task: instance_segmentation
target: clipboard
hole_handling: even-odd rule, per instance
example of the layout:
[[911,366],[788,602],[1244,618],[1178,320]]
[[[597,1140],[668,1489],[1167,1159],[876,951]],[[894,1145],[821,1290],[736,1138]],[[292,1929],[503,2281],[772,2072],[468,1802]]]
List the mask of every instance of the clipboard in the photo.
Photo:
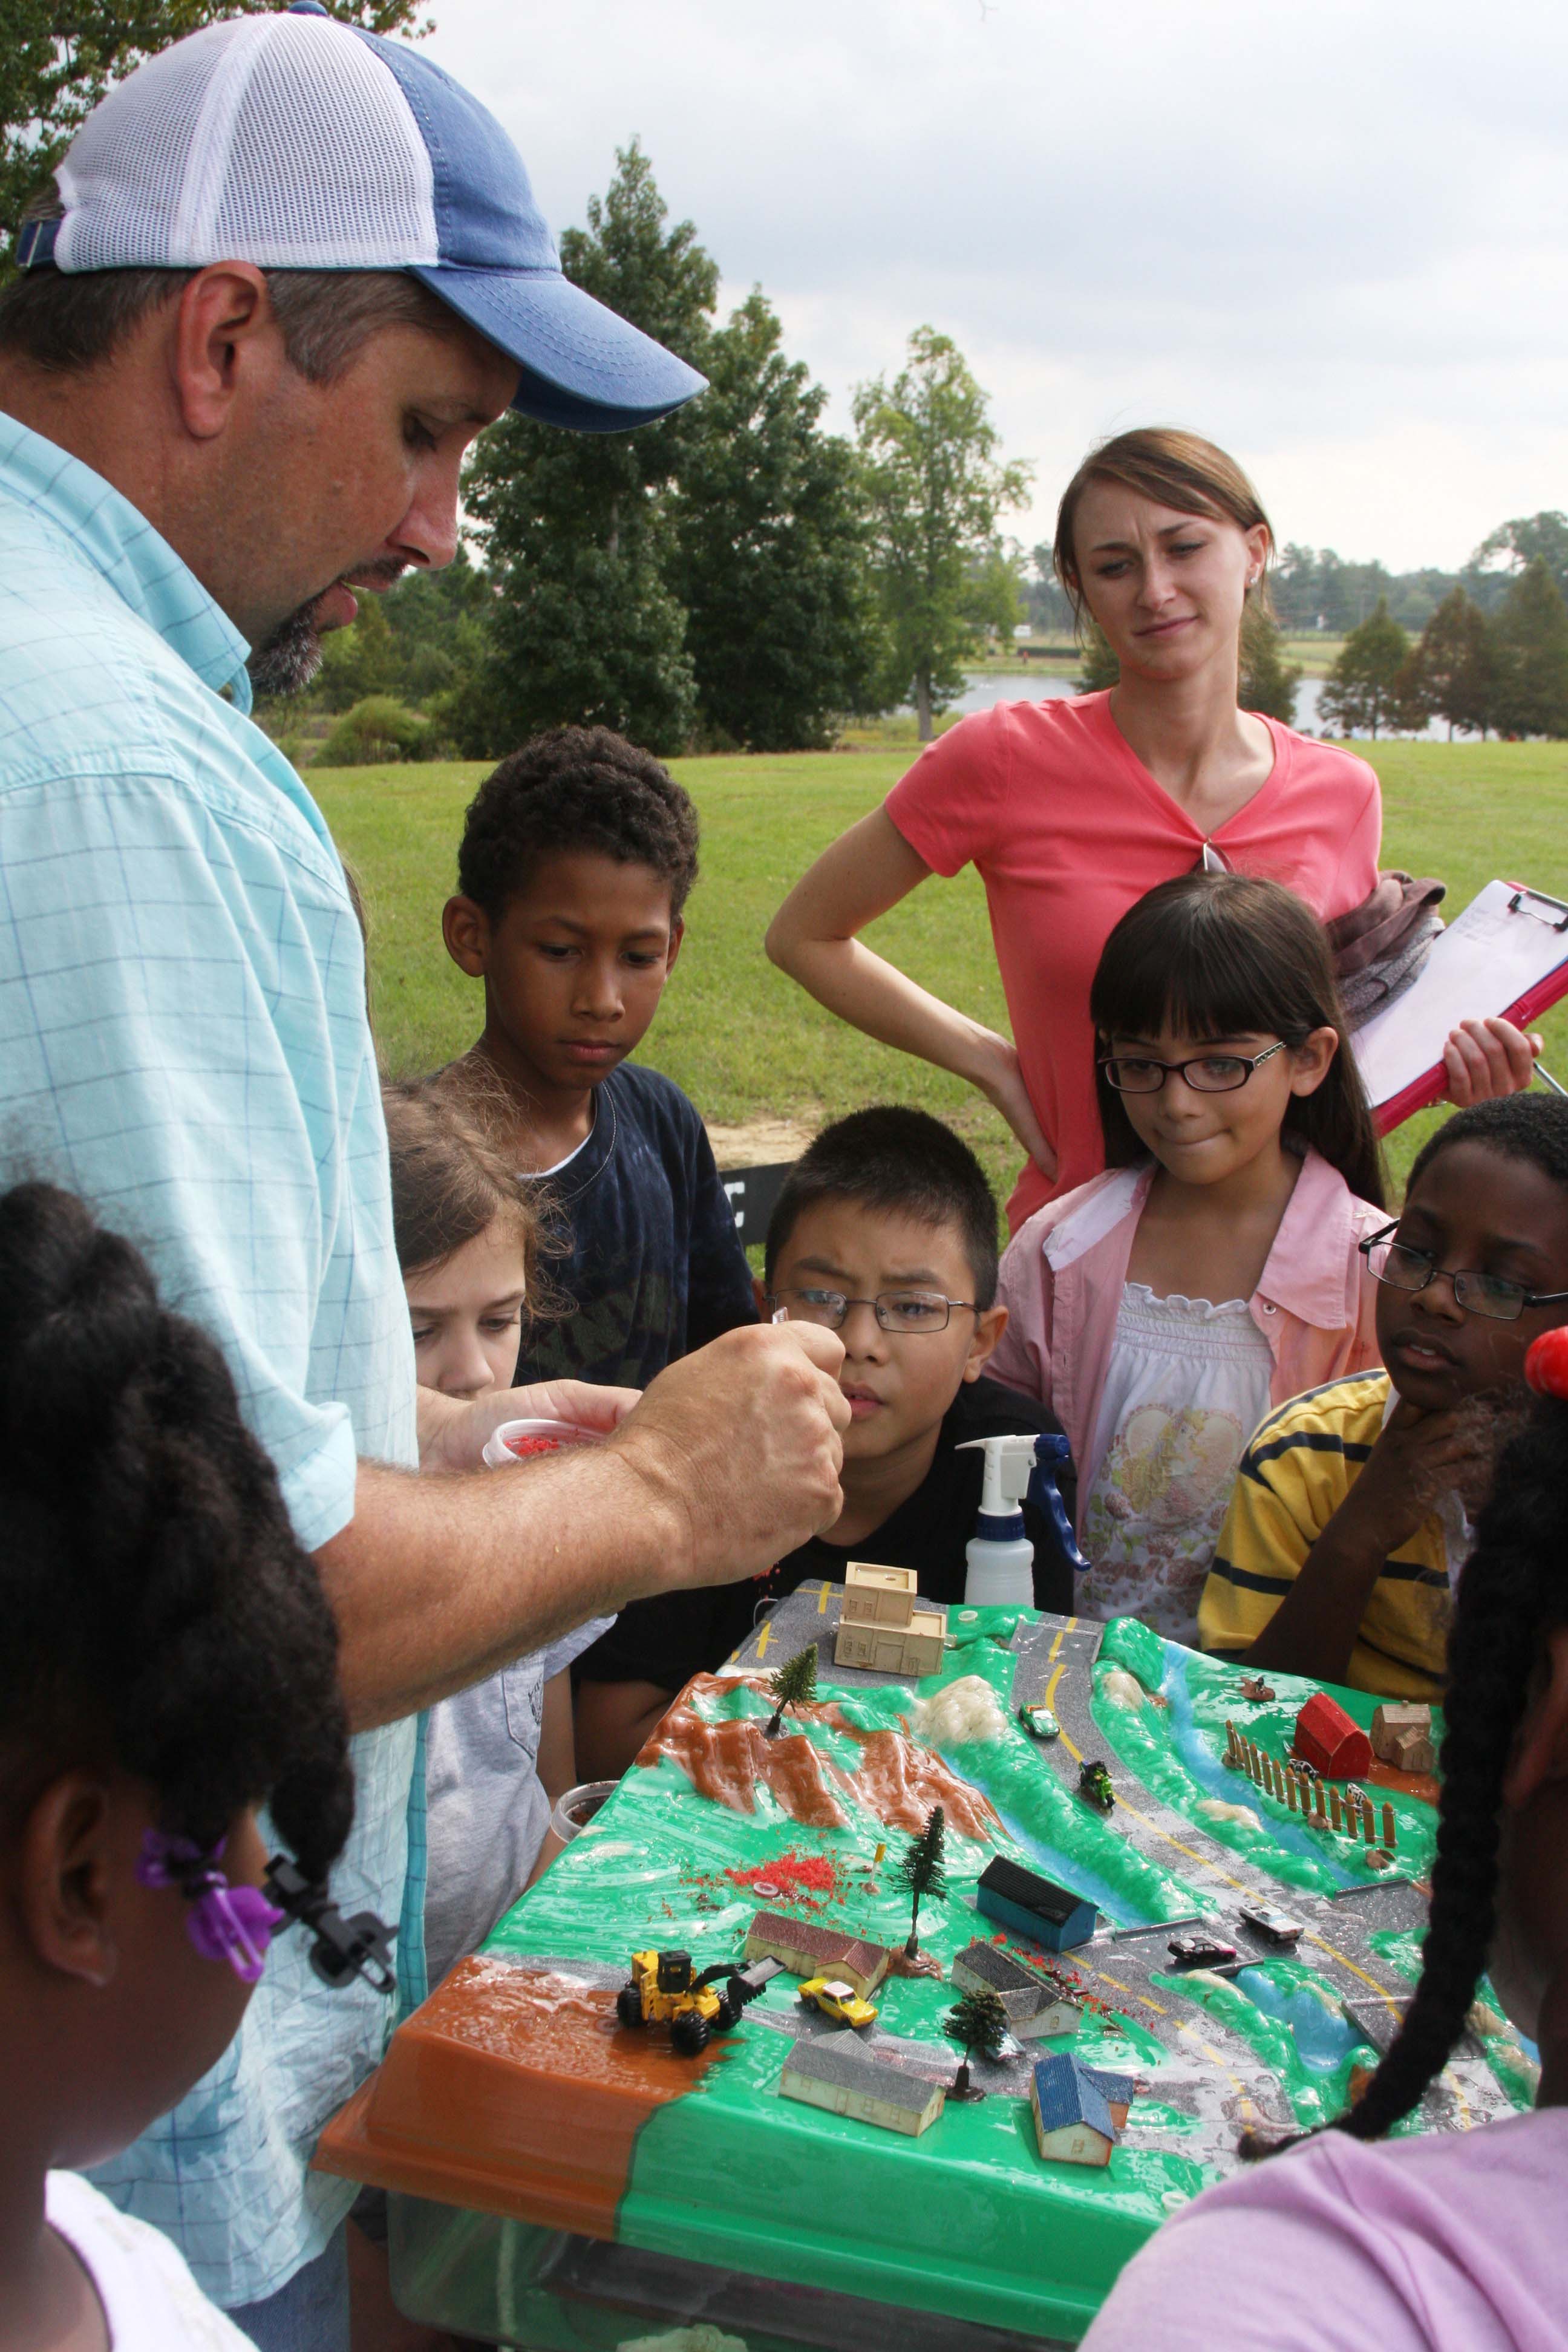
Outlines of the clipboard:
[[1493,880],[1437,938],[1415,982],[1392,1004],[1373,1015],[1353,1037],[1353,1046],[1380,1135],[1442,1098],[1447,1086],[1441,1053],[1449,1033],[1465,1018],[1500,1016],[1523,1028],[1568,993],[1568,902],[1516,883]]

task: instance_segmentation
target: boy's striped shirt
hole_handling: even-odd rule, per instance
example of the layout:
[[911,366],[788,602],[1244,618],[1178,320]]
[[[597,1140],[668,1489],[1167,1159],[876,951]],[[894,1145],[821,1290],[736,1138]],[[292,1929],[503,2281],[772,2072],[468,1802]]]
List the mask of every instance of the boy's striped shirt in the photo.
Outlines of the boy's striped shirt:
[[[1291,1400],[1262,1422],[1244,1454],[1218,1549],[1199,1604],[1199,1638],[1203,1649],[1223,1654],[1245,1653],[1260,1634],[1300,1572],[1314,1542],[1349,1492],[1383,1429],[1391,1386],[1385,1370],[1337,1381]],[[1453,1601],[1443,1524],[1435,1513],[1385,1559],[1363,1614],[1345,1680],[1352,1685],[1392,1697],[1440,1698]]]

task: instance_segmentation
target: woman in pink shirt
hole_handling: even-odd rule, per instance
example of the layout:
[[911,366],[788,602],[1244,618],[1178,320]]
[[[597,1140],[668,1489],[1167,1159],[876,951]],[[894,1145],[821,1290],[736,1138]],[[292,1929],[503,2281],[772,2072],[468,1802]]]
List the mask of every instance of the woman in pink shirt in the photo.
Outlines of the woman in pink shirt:
[[[1420,1979],[1400,2031],[1364,2092],[1337,2126],[1205,2193],[1163,2226],[1123,2273],[1085,2340],[1083,2352],[1552,2352],[1568,2347],[1568,2233],[1563,2226],[1568,2167],[1568,1581],[1563,1574],[1563,1528],[1568,1514],[1568,1332],[1557,1328],[1534,1342],[1526,1376],[1547,1391],[1530,1427],[1506,1451],[1461,1583],[1450,1647],[1436,1855]],[[1443,2127],[1384,2143],[1384,2135],[1420,2104],[1469,2023],[1484,1970],[1508,2017],[1540,2050],[1534,2112],[1478,2129]]]
[[[768,954],[825,1005],[866,1033],[965,1077],[994,1101],[1030,1156],[1007,1209],[1011,1224],[1104,1166],[1088,1001],[1089,982],[1109,931],[1129,905],[1159,882],[1208,862],[1289,885],[1326,921],[1361,904],[1376,882],[1382,812],[1377,777],[1363,761],[1237,707],[1240,627],[1247,599],[1258,597],[1274,540],[1255,490],[1232,458],[1198,436],[1162,428],[1123,434],[1091,455],[1068,487],[1058,517],[1056,567],[1078,611],[1098,624],[1121,663],[1120,684],[1108,693],[999,707],[970,717],[928,748],[885,801],[825,852],[785,900],[768,932]],[[1015,1044],[920,987],[861,942],[858,933],[934,873],[951,877],[972,862],[983,876]],[[1453,1100],[1465,1103],[1529,1084],[1531,1045],[1504,1022],[1468,1023],[1450,1039],[1446,1057]]]

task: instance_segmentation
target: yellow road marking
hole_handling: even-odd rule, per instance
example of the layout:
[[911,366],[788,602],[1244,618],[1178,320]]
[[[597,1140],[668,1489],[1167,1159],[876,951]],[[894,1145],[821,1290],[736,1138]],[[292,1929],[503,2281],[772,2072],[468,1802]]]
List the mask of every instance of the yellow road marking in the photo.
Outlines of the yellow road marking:
[[1162,2016],[1169,2014],[1169,2011],[1148,1996],[1138,1993],[1130,1986],[1101,1969],[1092,1971],[1100,1980]]
[[830,1588],[825,1584],[819,1596],[818,1610],[818,1614],[825,1614]]
[[756,1654],[758,1660],[762,1657],[769,1643],[771,1633],[771,1622],[764,1622],[758,1635]]

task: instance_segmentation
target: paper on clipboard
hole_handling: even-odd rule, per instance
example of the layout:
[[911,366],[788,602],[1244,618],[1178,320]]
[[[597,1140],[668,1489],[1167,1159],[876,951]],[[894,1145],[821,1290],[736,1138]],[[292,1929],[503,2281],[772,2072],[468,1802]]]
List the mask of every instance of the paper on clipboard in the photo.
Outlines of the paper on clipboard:
[[1568,904],[1518,885],[1493,880],[1437,938],[1416,982],[1394,1003],[1373,1016],[1353,1037],[1354,1048],[1381,1134],[1441,1097],[1445,1086],[1441,1052],[1450,1032],[1467,1018],[1500,1015],[1523,1026],[1568,992]]

